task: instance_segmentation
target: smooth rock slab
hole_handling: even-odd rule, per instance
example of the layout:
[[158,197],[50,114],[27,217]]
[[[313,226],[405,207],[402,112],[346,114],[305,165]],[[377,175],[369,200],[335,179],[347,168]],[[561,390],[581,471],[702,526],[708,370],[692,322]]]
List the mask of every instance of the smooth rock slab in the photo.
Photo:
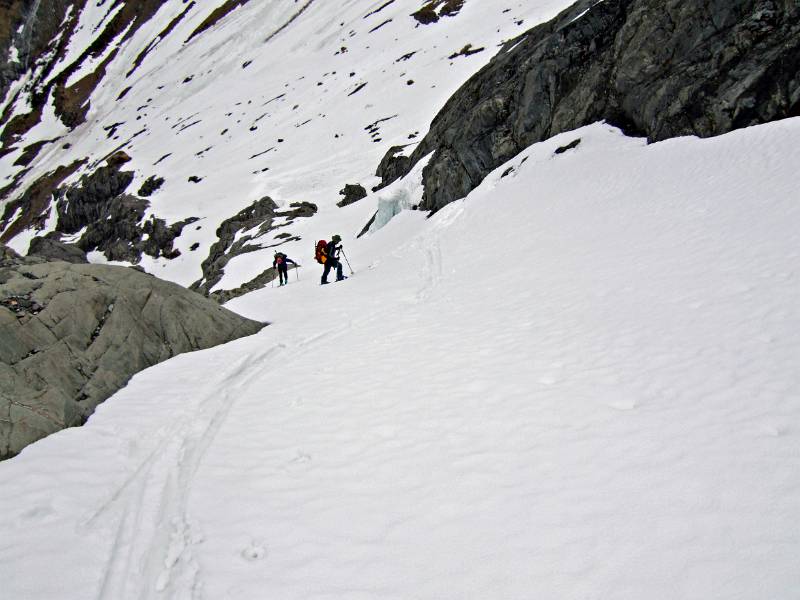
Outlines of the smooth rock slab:
[[194,292],[130,268],[111,266],[47,262],[38,258],[21,258],[3,252],[0,262],[0,460],[15,455],[28,444],[64,428],[83,424],[98,405],[127,383],[135,373],[183,352],[207,348],[258,332],[265,324],[243,318]]

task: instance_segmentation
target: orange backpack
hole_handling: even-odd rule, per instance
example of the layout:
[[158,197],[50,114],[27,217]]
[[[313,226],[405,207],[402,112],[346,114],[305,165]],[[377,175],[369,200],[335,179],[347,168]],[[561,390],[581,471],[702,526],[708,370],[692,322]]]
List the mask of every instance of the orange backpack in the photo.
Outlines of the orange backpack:
[[315,250],[315,258],[317,262],[324,265],[327,259],[326,254],[327,240],[319,240],[316,245]]

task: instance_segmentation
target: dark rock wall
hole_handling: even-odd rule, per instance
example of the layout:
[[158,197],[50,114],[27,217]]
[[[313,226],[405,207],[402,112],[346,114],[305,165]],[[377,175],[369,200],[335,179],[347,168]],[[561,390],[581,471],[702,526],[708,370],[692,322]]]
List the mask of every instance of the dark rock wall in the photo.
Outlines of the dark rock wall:
[[434,211],[468,194],[490,172],[529,145],[562,132],[603,120],[654,142],[681,135],[714,136],[739,128],[800,114],[800,2],[793,0],[597,0],[582,0],[552,20],[507,43],[503,50],[448,101],[407,163],[389,171],[383,185],[408,172],[424,155],[437,151],[424,171],[425,194],[421,208]]
[[168,226],[164,220],[153,216],[145,220],[146,211],[149,206],[149,201],[126,192],[134,178],[134,172],[121,169],[130,157],[115,155],[108,160],[107,164],[84,176],[74,185],[58,189],[55,193],[58,220],[55,231],[50,235],[75,234],[85,229],[77,243],[80,249],[86,252],[95,250],[102,251],[108,260],[138,263],[143,254],[171,259],[180,255],[180,251],[173,248],[174,240],[180,236],[184,227],[196,221],[194,216]]
[[[105,166],[98,169],[90,175],[83,176],[78,185],[68,188],[64,193],[57,205],[58,217],[57,230],[67,234],[75,234],[89,224],[105,219],[111,213],[113,201],[124,193],[136,175],[131,171],[122,171],[117,167]],[[141,208],[142,215],[147,205],[146,202]]]
[[74,3],[72,0],[2,0],[0,5],[0,56],[9,56],[9,51],[13,44],[19,51],[19,62],[3,61],[0,65],[0,96],[5,96],[11,83],[29,68],[32,62],[46,51],[51,42],[57,35],[65,17],[68,6]]

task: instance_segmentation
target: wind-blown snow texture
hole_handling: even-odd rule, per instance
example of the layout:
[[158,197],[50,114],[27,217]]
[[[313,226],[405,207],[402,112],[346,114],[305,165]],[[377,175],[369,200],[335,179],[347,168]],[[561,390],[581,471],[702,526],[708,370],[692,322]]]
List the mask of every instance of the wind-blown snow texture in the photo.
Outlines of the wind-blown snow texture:
[[[800,428],[800,278],[800,194],[796,185],[800,118],[706,139],[682,138],[647,146],[601,123],[534,145],[489,176],[466,200],[450,204],[429,220],[405,210],[376,233],[355,241],[350,233],[378,206],[374,195],[337,213],[355,276],[343,283],[318,287],[319,269],[307,263],[289,286],[252,293],[229,305],[248,316],[274,322],[258,335],[152,367],[98,409],[84,429],[61,431],[0,466],[0,579],[6,596],[25,600],[151,598],[573,599],[606,598],[638,600],[800,598]],[[578,137],[582,142],[566,153],[553,153]]]
[[[423,2],[407,0],[393,2],[260,0],[245,3],[208,30],[186,41],[202,22],[225,2],[218,0],[191,3],[170,0],[124,44],[107,68],[103,84],[93,93],[87,123],[70,132],[56,118],[52,99],[45,109],[42,123],[32,130],[14,152],[0,158],[0,175],[8,180],[24,168],[14,164],[29,144],[63,136],[40,152],[19,191],[56,167],[89,157],[96,162],[121,146],[134,159],[124,167],[137,173],[129,189],[135,192],[149,176],[165,177],[167,183],[151,197],[146,219],[153,215],[173,223],[196,216],[202,221],[185,230],[174,246],[182,255],[174,260],[144,256],[141,264],[147,271],[188,286],[201,278],[200,264],[207,256],[220,223],[266,195],[282,206],[306,200],[320,206],[319,217],[258,239],[269,250],[248,254],[246,274],[252,278],[271,265],[275,233],[299,235],[302,240],[281,246],[288,255],[311,257],[315,240],[332,234],[323,224],[337,210],[338,192],[348,183],[376,185],[375,170],[389,146],[418,143],[435,114],[468,77],[486,64],[502,42],[551,17],[570,4],[571,0],[516,1],[503,3],[468,0],[457,14],[433,24],[421,25],[411,15]],[[81,27],[71,41],[61,68],[66,68],[101,34],[117,4],[89,2],[81,15]],[[30,238],[55,228],[54,217],[42,231],[29,230],[12,239],[10,246],[25,254]],[[233,289],[246,282],[239,264],[215,289]],[[447,58],[468,45],[486,50],[466,57]],[[100,56],[76,71],[74,78],[90,73]],[[132,66],[147,48],[145,58],[131,74]],[[79,170],[66,183],[76,182],[85,170]],[[163,38],[167,23],[177,23]]]

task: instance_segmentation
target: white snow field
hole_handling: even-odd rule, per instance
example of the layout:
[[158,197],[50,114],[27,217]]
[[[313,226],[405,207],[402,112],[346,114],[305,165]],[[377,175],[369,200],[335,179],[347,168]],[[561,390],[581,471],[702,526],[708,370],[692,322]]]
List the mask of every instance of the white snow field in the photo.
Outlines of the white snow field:
[[[377,202],[374,196],[344,210],[337,224],[356,275],[344,282],[319,287],[320,268],[307,262],[288,286],[251,293],[229,305],[244,314],[274,322],[259,334],[212,350],[183,355],[143,372],[99,409],[86,426],[50,436],[0,465],[0,574],[2,597],[16,600],[221,599],[459,599],[791,600],[800,598],[800,197],[795,178],[800,159],[800,118],[704,140],[682,138],[649,146],[602,123],[537,144],[497,171],[469,196],[430,218],[405,210],[375,234],[354,241],[353,236]],[[580,146],[560,156],[552,151],[579,136]]]

